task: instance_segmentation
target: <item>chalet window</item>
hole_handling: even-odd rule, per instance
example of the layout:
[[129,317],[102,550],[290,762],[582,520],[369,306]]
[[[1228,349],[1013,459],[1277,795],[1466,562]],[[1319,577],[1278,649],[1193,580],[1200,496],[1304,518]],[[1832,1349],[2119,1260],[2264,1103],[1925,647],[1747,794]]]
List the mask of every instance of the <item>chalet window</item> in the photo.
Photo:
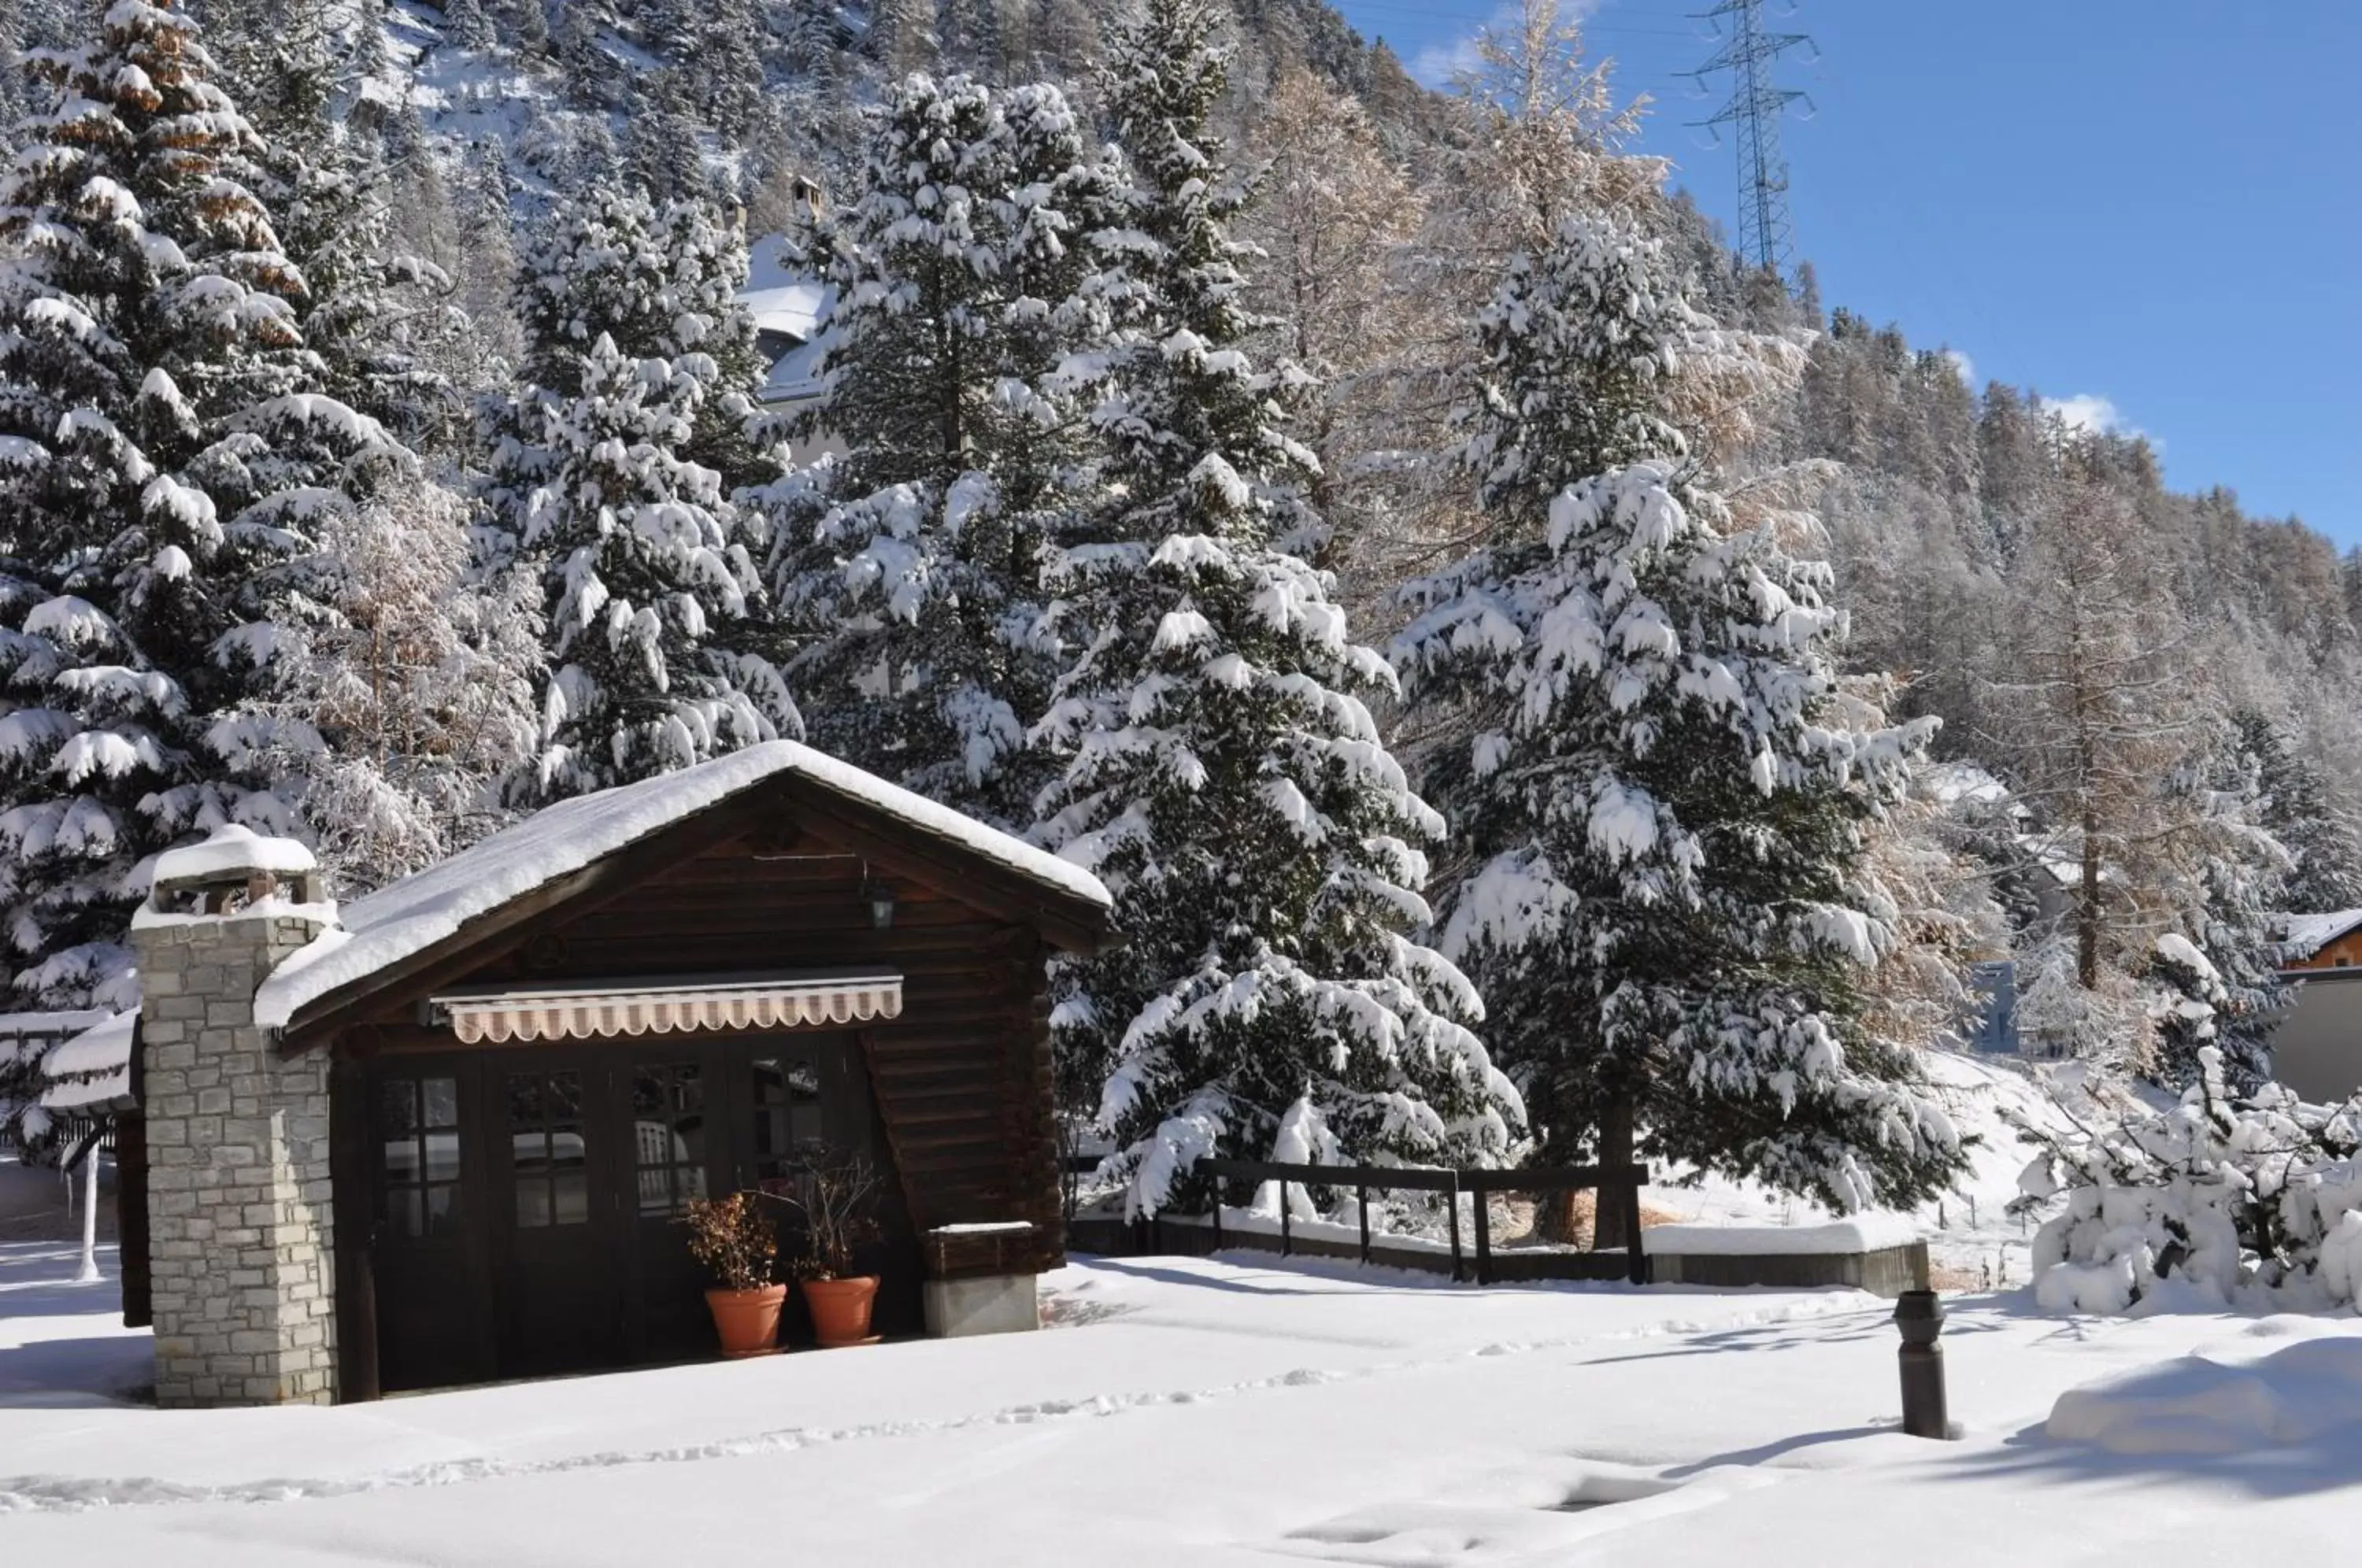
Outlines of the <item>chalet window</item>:
[[634,1069],[632,1089],[638,1207],[643,1215],[659,1216],[681,1213],[690,1198],[705,1197],[706,1132],[703,1083],[701,1067],[694,1064],[641,1066]]
[[753,1062],[756,1184],[764,1190],[780,1194],[792,1190],[797,1174],[821,1151],[824,1139],[819,1075],[815,1065],[807,1058],[765,1057]]
[[453,1077],[390,1078],[381,1086],[380,1118],[384,1175],[384,1222],[391,1234],[409,1238],[447,1235],[458,1231],[460,1148],[457,1084]]
[[517,1227],[526,1229],[584,1223],[590,1219],[581,1075],[577,1070],[507,1074],[506,1084]]

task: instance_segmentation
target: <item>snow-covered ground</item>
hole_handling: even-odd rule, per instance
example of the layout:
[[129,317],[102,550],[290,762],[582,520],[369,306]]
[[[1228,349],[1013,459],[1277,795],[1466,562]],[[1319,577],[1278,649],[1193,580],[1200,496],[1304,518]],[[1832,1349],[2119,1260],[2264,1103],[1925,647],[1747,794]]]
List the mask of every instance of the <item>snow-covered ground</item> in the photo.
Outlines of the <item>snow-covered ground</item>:
[[[1959,1442],[1927,1443],[1895,1433],[1895,1341],[1885,1303],[1850,1293],[1736,1293],[1591,1286],[1490,1288],[1259,1259],[1077,1263],[1051,1280],[1049,1331],[494,1387],[337,1408],[165,1413],[98,1397],[138,1373],[146,1341],[113,1327],[111,1290],[68,1288],[70,1249],[32,1243],[0,1249],[0,1561],[270,1567],[301,1563],[561,1564],[829,1559],[880,1564],[1262,1564],[1291,1560],[1435,1568],[1502,1564],[2217,1562],[2269,1541],[2276,1555],[2348,1551],[2362,1489],[2362,1322],[2165,1315],[2135,1321],[2043,1318],[2016,1296],[1958,1299],[1947,1342]],[[2085,1386],[2060,1412],[2060,1437],[2043,1429],[2061,1393]]]

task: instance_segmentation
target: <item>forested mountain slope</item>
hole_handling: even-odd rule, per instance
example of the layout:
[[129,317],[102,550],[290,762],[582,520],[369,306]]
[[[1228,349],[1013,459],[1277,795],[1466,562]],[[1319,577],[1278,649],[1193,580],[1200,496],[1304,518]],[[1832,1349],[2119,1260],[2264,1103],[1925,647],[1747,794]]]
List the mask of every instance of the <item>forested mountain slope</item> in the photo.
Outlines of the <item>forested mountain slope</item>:
[[[1524,0],[1457,92],[1430,94],[1312,0],[0,0],[0,34],[37,69],[6,89],[18,160],[1,201],[0,889],[20,1007],[121,1005],[132,993],[121,925],[156,849],[231,819],[313,838],[347,891],[382,883],[537,802],[796,732],[1098,867],[1138,930],[1124,955],[1063,974],[1058,1030],[1072,1120],[1121,1128],[1142,1201],[1162,1203],[1196,1154],[1297,1148],[1571,1159],[1631,1141],[1847,1203],[1933,1190],[1959,1157],[1903,1047],[1949,1037],[1971,961],[2015,959],[2028,1045],[2179,1084],[2212,1045],[2238,1082],[2265,1069],[2276,911],[2362,903],[2361,570],[2299,522],[2247,518],[2229,494],[2170,492],[2141,442],[2074,426],[2029,390],[1965,385],[1955,357],[1821,305],[1810,282],[1745,272],[1657,161],[1628,153],[1635,112],[1551,0]],[[830,395],[797,429],[759,403],[765,366],[741,291],[749,237],[779,233],[846,304],[817,347]],[[844,458],[802,466],[789,445],[826,428]]]

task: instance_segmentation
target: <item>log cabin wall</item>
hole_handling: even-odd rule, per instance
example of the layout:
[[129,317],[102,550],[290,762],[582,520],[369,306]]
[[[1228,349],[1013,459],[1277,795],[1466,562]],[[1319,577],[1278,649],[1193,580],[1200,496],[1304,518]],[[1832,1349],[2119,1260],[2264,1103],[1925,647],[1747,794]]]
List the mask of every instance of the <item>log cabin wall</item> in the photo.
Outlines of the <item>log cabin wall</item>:
[[[900,1016],[858,1030],[901,1194],[916,1230],[959,1222],[1026,1220],[1035,1224],[1036,1269],[1057,1267],[1065,1255],[1047,1027],[1046,949],[1035,928],[983,911],[929,882],[886,873],[821,830],[772,830],[706,847],[588,912],[541,923],[517,933],[455,985],[490,985],[877,965],[905,976]],[[374,1013],[378,1037],[425,1044],[414,995],[401,995]],[[880,887],[895,896],[891,926],[874,926],[868,894]]]
[[2344,934],[2325,944],[2309,957],[2290,962],[2285,967],[2299,970],[2310,969],[2323,970],[2362,966],[2362,929]]

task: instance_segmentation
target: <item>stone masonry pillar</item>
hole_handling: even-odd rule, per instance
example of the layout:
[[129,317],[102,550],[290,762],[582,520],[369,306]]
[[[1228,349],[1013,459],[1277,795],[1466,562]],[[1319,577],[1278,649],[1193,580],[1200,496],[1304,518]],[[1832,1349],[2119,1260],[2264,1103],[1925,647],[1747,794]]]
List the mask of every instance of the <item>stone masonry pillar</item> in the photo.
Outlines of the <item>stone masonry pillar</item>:
[[165,1407],[331,1403],[336,1396],[329,1067],[325,1052],[284,1060],[252,1018],[256,988],[279,963],[334,922],[333,908],[319,900],[310,855],[301,845],[226,827],[204,843],[160,856],[150,903],[135,915],[131,938],[142,985],[140,1046],[149,1173],[148,1198],[157,1400]]

